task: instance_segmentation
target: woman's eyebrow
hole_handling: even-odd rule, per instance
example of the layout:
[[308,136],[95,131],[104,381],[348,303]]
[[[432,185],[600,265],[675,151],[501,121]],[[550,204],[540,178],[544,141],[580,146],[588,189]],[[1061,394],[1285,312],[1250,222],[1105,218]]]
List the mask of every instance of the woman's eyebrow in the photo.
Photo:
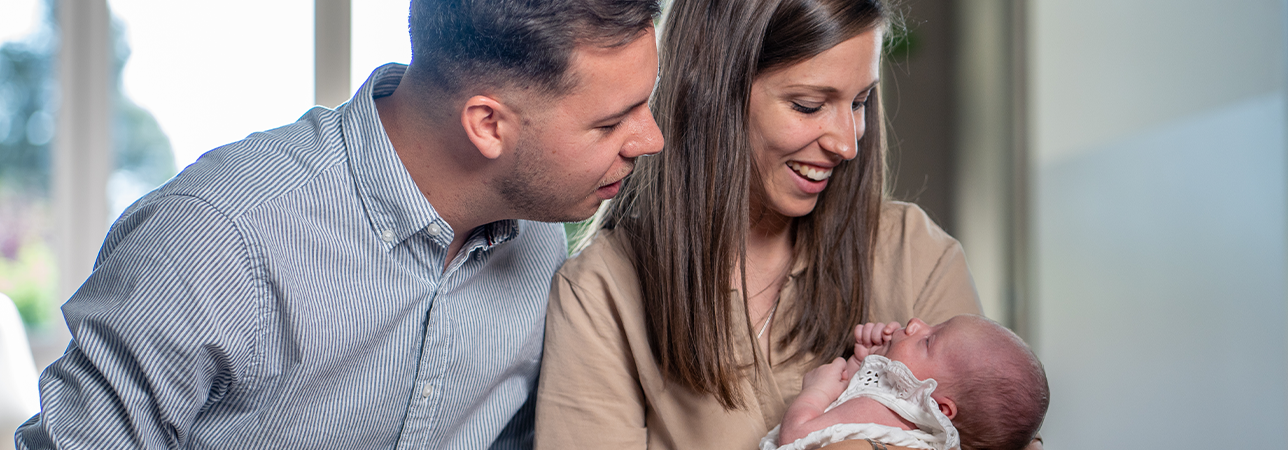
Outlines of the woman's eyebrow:
[[826,86],[803,84],[788,85],[787,88],[802,88],[815,91],[822,93],[829,94],[833,94],[839,92],[837,88],[829,86]]
[[[835,94],[840,92],[838,88],[831,86],[827,86],[807,84],[794,84],[786,86],[786,88],[802,88],[812,90],[826,94]],[[860,89],[860,93],[869,91],[876,87],[880,83],[880,79],[877,79],[862,89]]]

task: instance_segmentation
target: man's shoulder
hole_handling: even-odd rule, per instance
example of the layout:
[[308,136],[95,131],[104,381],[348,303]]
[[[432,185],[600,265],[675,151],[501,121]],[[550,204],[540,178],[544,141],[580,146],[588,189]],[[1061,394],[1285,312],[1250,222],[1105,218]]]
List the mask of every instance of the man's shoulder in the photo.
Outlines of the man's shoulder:
[[278,128],[253,133],[241,140],[221,146],[206,153],[174,178],[142,200],[141,204],[173,196],[196,197],[232,218],[260,206],[267,201],[281,196],[317,180],[319,175],[344,163],[346,156],[339,113],[323,108],[313,108],[295,122]]
[[517,232],[512,241],[503,244],[507,251],[524,257],[531,260],[533,265],[529,265],[530,270],[541,271],[547,279],[564,263],[567,255],[567,241],[563,225],[559,223],[551,223],[522,220],[516,220]]
[[567,255],[567,239],[563,224],[523,220],[516,220],[518,231],[516,240],[526,246],[534,246],[539,247],[546,251]]
[[591,283],[595,280],[613,280],[617,283],[638,284],[638,279],[633,262],[633,252],[622,229],[603,229],[596,231],[591,243],[586,248],[570,258],[559,271],[558,275],[577,285]]

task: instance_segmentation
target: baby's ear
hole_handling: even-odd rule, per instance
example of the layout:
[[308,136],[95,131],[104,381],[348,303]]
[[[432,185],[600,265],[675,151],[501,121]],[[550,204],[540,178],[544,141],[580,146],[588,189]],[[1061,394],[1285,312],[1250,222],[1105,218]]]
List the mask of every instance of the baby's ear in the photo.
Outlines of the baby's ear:
[[940,398],[936,398],[940,411],[950,420],[954,419],[957,411],[955,403],[951,398],[944,397]]

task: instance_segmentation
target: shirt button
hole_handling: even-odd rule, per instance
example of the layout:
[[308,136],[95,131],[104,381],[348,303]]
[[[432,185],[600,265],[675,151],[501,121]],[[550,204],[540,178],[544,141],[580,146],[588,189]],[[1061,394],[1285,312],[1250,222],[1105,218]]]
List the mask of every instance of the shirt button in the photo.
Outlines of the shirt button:
[[389,229],[381,231],[380,235],[381,239],[386,242],[393,242],[396,238],[394,231]]
[[435,223],[431,223],[426,227],[426,231],[430,236],[437,237],[444,231],[441,226]]
[[423,386],[422,393],[421,391],[422,398],[428,398],[432,392],[432,386],[428,383],[427,383]]

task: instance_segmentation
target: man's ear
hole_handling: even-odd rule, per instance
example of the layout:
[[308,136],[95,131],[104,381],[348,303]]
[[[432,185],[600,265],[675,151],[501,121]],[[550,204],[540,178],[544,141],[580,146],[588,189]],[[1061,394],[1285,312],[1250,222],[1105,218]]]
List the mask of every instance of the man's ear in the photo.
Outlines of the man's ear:
[[955,403],[951,398],[946,397],[934,398],[934,399],[938,404],[940,411],[950,420],[955,418],[957,410]]
[[461,121],[464,130],[469,139],[476,147],[483,156],[489,159],[495,159],[501,156],[507,149],[512,147],[517,136],[519,119],[515,111],[492,97],[481,95],[476,95],[466,100],[462,108]]

